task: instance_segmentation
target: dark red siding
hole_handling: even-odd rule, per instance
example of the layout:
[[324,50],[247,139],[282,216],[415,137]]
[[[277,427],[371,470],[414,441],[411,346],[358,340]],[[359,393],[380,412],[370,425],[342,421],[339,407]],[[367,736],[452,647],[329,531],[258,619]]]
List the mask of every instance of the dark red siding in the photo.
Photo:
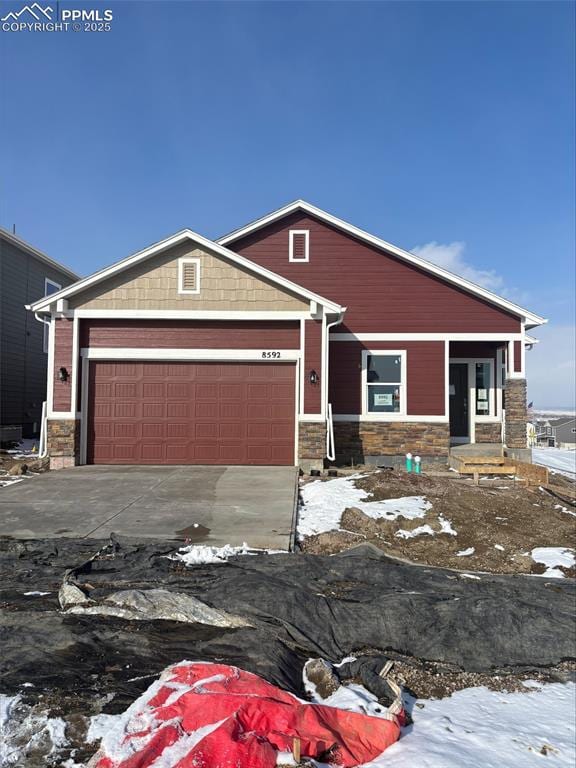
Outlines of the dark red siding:
[[521,349],[521,341],[514,341],[514,372],[521,372],[522,368]]
[[330,342],[330,400],[335,414],[361,414],[361,379],[362,351],[368,349],[407,350],[407,415],[444,415],[445,410],[444,389],[445,368],[444,363],[444,342],[336,342]]
[[[71,385],[72,363],[73,331],[73,321],[66,318],[57,318],[55,321],[55,332],[53,378],[53,411],[68,412],[71,408]],[[66,368],[69,376],[65,382],[59,380],[58,374],[61,367]]]
[[[319,414],[321,411],[321,397],[323,370],[322,369],[322,321],[314,320],[307,320],[305,323],[305,345],[304,368],[304,413],[309,414]],[[316,371],[320,379],[317,384],[310,384],[309,375],[312,370]]]
[[294,465],[295,455],[295,364],[285,363],[152,362],[133,361],[117,362],[92,361],[90,365],[89,387],[87,461],[98,464],[211,464]]
[[[520,322],[518,318],[427,273],[352,237],[307,215],[296,213],[228,245],[231,249],[311,290],[348,308],[340,331],[368,332],[520,332]],[[309,229],[309,263],[290,263],[288,255],[289,229]]]
[[266,321],[210,321],[83,319],[81,322],[80,347],[206,348],[223,349],[298,349],[300,345],[300,331],[298,322]]

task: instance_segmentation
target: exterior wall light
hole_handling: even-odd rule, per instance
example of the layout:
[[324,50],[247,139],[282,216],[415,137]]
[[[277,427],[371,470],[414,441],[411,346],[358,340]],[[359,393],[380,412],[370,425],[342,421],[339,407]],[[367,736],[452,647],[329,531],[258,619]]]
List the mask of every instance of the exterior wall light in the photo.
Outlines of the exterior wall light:
[[69,376],[67,369],[64,367],[60,367],[59,370],[58,375],[58,379],[63,382],[65,382],[68,380]]
[[317,385],[319,381],[319,377],[316,371],[314,369],[310,371],[309,376],[309,381],[311,385]]

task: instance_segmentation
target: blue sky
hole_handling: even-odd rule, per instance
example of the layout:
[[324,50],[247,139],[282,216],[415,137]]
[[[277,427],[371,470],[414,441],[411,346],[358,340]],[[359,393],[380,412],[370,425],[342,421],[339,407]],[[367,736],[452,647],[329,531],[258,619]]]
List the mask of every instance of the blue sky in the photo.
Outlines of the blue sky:
[[[84,275],[187,225],[212,238],[300,196],[402,247],[423,249],[426,256],[478,280],[551,319],[536,355],[531,393],[541,405],[570,405],[572,372],[561,367],[574,356],[568,345],[574,325],[574,5],[562,2],[282,3],[108,2],[75,4],[61,2],[61,7],[111,7],[115,15],[111,33],[0,33],[1,77],[0,223]],[[23,4],[1,1],[2,14]],[[551,366],[559,366],[554,387],[550,383]]]

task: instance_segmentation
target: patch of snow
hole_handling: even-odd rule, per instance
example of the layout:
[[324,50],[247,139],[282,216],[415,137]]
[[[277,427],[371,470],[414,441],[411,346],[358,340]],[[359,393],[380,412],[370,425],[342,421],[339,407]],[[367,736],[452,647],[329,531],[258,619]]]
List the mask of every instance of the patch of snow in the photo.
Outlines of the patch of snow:
[[475,575],[466,573],[463,573],[459,575],[461,576],[459,577],[464,578],[475,580],[481,580],[480,577]]
[[204,545],[191,545],[183,547],[177,552],[169,556],[169,559],[179,560],[187,565],[210,564],[226,562],[231,557],[243,555],[255,555],[260,553],[273,554],[281,553],[285,554],[285,550],[270,550],[256,549],[249,547],[245,541],[241,546],[232,546],[228,544],[221,547],[217,547]]
[[572,768],[576,763],[576,752],[573,735],[575,726],[576,698],[576,686],[572,683],[534,684],[525,692],[504,693],[491,691],[483,687],[462,690],[445,699],[419,701],[412,711],[414,724],[405,728],[401,740],[392,745],[377,759],[366,764],[361,768],[406,768],[411,765],[421,768],[540,768],[549,761],[554,768]]
[[[0,740],[0,765],[4,768],[18,764],[27,765],[27,755],[31,752],[42,751],[46,757],[51,756],[57,756],[62,749],[69,745],[65,732],[66,724],[62,718],[51,718],[44,712],[38,712],[24,703],[19,695],[10,697],[0,694],[0,732],[3,736]],[[47,764],[55,762],[48,759]]]
[[399,529],[395,534],[396,537],[404,539],[414,538],[420,535],[428,535],[435,536],[435,531],[428,524],[424,524],[426,525],[419,526],[411,530],[405,529]]
[[25,476],[11,476],[5,475],[7,476],[2,476],[2,479],[0,479],[0,487],[4,487],[18,483],[23,481]]
[[502,545],[496,544],[495,543],[494,548],[500,551],[505,551],[505,549]]
[[299,508],[298,531],[299,538],[339,529],[342,515],[346,509],[354,507],[373,519],[395,520],[400,517],[411,519],[423,518],[432,505],[422,496],[412,496],[376,501],[366,501],[372,494],[355,486],[354,481],[367,476],[364,474],[357,474],[346,477],[325,481],[318,480],[303,485],[301,489],[301,503]]
[[548,567],[542,576],[550,578],[563,578],[564,574],[557,566],[562,566],[566,568],[572,568],[576,563],[574,549],[558,547],[541,547],[532,549],[531,556],[534,562],[546,565]]
[[469,548],[462,550],[458,551],[456,554],[457,557],[461,557],[473,555],[475,551],[475,547],[469,547]]
[[52,594],[50,593],[52,592],[35,591],[31,591],[29,592],[23,593],[25,597],[26,596],[44,596]]
[[561,512],[572,516],[576,516],[576,512],[572,512],[562,505],[558,504],[554,505],[554,509],[559,509]]
[[532,448],[532,459],[534,463],[547,467],[552,470],[567,476],[573,479],[576,478],[576,451],[554,448]]
[[438,520],[440,524],[441,528],[440,533],[443,533],[455,536],[457,535],[457,531],[453,528],[451,522],[443,517],[440,513],[438,516]]

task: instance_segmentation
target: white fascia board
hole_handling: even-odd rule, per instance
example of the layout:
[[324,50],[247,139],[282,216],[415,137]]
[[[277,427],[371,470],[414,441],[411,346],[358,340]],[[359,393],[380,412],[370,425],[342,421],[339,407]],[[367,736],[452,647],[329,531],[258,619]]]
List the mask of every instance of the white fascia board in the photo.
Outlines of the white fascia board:
[[538,339],[528,334],[525,334],[525,344],[530,346],[536,344],[540,343],[540,339]]
[[271,320],[294,321],[311,318],[311,313],[307,311],[276,311],[272,310],[252,311],[184,310],[144,310],[78,309],[69,311],[64,315],[84,319],[144,319],[148,320],[159,319],[188,320],[235,320],[239,321],[254,320]]
[[485,289],[478,285],[369,233],[302,200],[297,200],[249,224],[245,227],[236,230],[221,238],[216,241],[224,246],[291,213],[298,211],[303,211],[376,247],[386,251],[467,291],[503,308],[525,320],[529,327],[545,324],[547,320]]
[[297,349],[287,349],[273,350],[268,348],[252,349],[227,349],[141,348],[119,348],[90,347],[81,349],[81,357],[92,360],[163,360],[184,361],[205,360],[256,361],[266,363],[274,363],[286,361],[294,362],[300,359],[302,353]]
[[337,304],[308,290],[297,284],[237,254],[221,245],[202,236],[189,229],[185,229],[168,238],[157,243],[89,276],[58,292],[29,306],[32,311],[42,311],[55,301],[78,293],[93,285],[102,281],[142,261],[183,242],[190,241],[201,247],[213,252],[242,267],[299,296],[323,305],[331,312],[339,312],[343,308]]
[[444,415],[421,415],[399,414],[384,414],[371,413],[367,414],[333,414],[333,421],[338,422],[395,422],[416,423],[420,422],[425,423],[448,423],[448,418]]
[[522,340],[522,333],[408,333],[338,333],[330,334],[330,341],[346,342],[353,341],[396,341],[400,342],[409,341],[499,341]]

